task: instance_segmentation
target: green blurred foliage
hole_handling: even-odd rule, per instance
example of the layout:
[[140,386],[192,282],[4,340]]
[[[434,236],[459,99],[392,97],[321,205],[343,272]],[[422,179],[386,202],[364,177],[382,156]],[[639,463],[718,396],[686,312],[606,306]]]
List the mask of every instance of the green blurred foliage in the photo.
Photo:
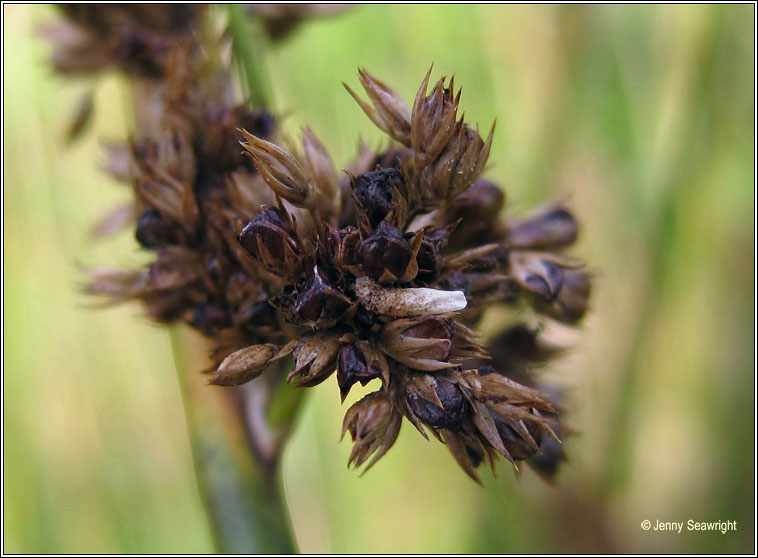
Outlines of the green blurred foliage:
[[[295,139],[307,123],[330,149],[338,167],[351,159],[359,138],[381,146],[381,136],[340,85],[357,87],[356,68],[365,67],[411,99],[431,62],[435,75],[455,73],[467,119],[487,129],[498,118],[488,176],[506,188],[510,215],[519,215],[546,199],[566,198],[584,225],[575,251],[597,273],[592,308],[568,356],[551,367],[571,391],[571,423],[580,433],[566,442],[572,460],[551,487],[527,471],[517,477],[503,464],[481,489],[463,475],[440,443],[428,443],[406,425],[394,449],[364,478],[345,468],[350,444],[337,442],[342,414],[357,393],[341,407],[332,381],[312,389],[284,459],[284,482],[297,539],[302,552],[428,552],[432,553],[593,552],[754,552],[754,181],[754,6],[357,6],[344,13],[305,24],[281,44],[272,46],[264,59],[286,138]],[[4,5],[3,250],[4,552],[211,552],[214,546],[193,473],[182,405],[166,332],[147,323],[136,306],[94,312],[77,290],[84,278],[76,264],[134,266],[145,260],[128,233],[104,244],[89,239],[88,230],[101,214],[130,194],[98,169],[105,159],[100,140],[123,138],[129,131],[129,90],[117,74],[90,81],[60,79],[44,63],[50,48],[33,35],[38,24],[55,16],[52,8]],[[61,141],[79,96],[94,87],[97,110],[92,133],[71,147]],[[642,521],[737,520],[738,532],[660,533],[641,531]],[[496,312],[485,323],[496,325],[503,316]]]

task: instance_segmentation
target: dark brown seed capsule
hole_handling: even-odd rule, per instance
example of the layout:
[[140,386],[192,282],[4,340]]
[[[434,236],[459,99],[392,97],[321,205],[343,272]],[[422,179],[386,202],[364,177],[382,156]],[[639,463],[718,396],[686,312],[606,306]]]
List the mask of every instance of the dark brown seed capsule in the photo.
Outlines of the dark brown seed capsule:
[[386,222],[381,222],[375,233],[361,244],[360,259],[365,272],[376,281],[386,280],[387,272],[396,278],[400,277],[405,273],[412,256],[410,244],[403,236],[397,227]]
[[123,26],[117,30],[118,38],[118,43],[115,49],[115,55],[128,70],[141,74],[146,77],[155,78],[161,77],[164,71],[163,66],[165,62],[168,46],[165,41],[154,34],[146,34],[142,35],[127,26]]
[[404,187],[404,181],[401,173],[391,168],[364,173],[356,177],[354,185],[356,196],[359,204],[366,214],[373,227],[377,226],[393,208],[393,187],[401,191]]
[[298,248],[296,239],[291,225],[278,208],[272,207],[264,207],[244,228],[239,236],[239,241],[248,252],[268,269],[273,272],[282,275],[294,271],[294,267],[298,262],[297,258]]
[[[496,427],[506,449],[513,459],[517,461],[523,460],[531,457],[537,453],[537,450],[508,425],[501,421],[495,420]],[[535,441],[539,444],[541,437],[539,432],[529,429],[530,433],[535,439]]]
[[546,361],[560,351],[558,347],[549,345],[538,338],[538,332],[521,323],[501,332],[488,343],[488,352],[492,360],[491,361],[503,375],[525,386],[535,387],[535,377],[532,363]]
[[503,206],[505,197],[502,190],[487,180],[479,179],[469,188],[451,202],[446,209],[446,217],[448,222],[461,221],[451,235],[450,242],[451,247],[458,248],[487,243],[493,240],[498,235],[497,218]]
[[431,383],[442,405],[442,409],[435,403],[424,398],[416,391],[406,390],[406,399],[410,408],[423,424],[435,429],[444,428],[455,430],[459,429],[464,409],[464,397],[459,387],[454,383],[442,378],[435,378],[430,376]]
[[481,464],[484,459],[485,455],[481,448],[474,447],[469,444],[467,444],[464,446],[466,454],[470,460],[471,464],[474,468],[478,468]]
[[498,350],[508,354],[513,358],[535,362],[541,362],[546,360],[556,353],[556,349],[545,346],[539,342],[537,331],[530,328],[523,324],[518,324],[508,329],[494,338],[490,344],[492,348],[490,354],[494,357]]
[[175,226],[164,219],[158,211],[154,209],[150,209],[141,215],[138,220],[135,234],[137,240],[143,247],[152,249],[176,243],[178,240],[177,230]]
[[439,281],[440,288],[450,291],[462,291],[468,295],[470,283],[467,274],[462,271],[457,271],[447,275]]
[[337,365],[337,379],[343,401],[354,384],[358,382],[365,386],[370,380],[380,377],[380,372],[376,370],[370,370],[360,350],[353,343],[348,343],[343,345],[338,356]]
[[[551,436],[545,436],[539,446],[539,452],[532,456],[528,461],[528,465],[539,474],[548,480],[552,480],[555,476],[561,464],[564,460],[565,456],[563,444]],[[564,436],[558,426],[552,426],[553,430],[560,439]]]
[[564,269],[557,263],[549,261],[544,261],[543,266],[545,269],[545,274],[544,276],[550,288],[553,293],[558,293],[561,289],[564,279]]
[[534,253],[522,257],[520,252],[513,252],[510,258],[514,275],[522,288],[534,295],[539,299],[549,302],[554,300],[559,294],[564,282],[565,270],[561,265],[549,259],[544,259]]
[[354,227],[347,227],[339,230],[327,229],[326,241],[328,250],[331,252],[332,259],[336,266],[343,267],[357,265],[361,242],[359,230]]
[[550,286],[543,276],[531,273],[528,273],[524,279],[524,288],[533,293],[543,298],[548,299],[552,299],[552,292]]
[[274,116],[263,108],[254,112],[248,111],[247,109],[238,107],[237,111],[241,112],[240,121],[240,127],[251,133],[257,137],[263,138],[267,138],[271,136],[275,130],[276,122]]
[[435,229],[435,230],[425,233],[417,255],[418,271],[418,278],[423,281],[431,281],[436,277],[442,263],[442,251],[448,239],[449,233],[446,229]]
[[577,236],[578,225],[572,214],[566,209],[559,207],[551,207],[523,220],[510,224],[508,228],[508,244],[513,247],[535,249],[554,249],[569,245],[575,241]]
[[564,270],[562,287],[555,300],[551,303],[538,301],[535,307],[541,312],[566,323],[576,323],[582,318],[586,310],[591,287],[589,274],[573,270]]
[[297,296],[295,310],[301,319],[308,322],[316,322],[320,320],[335,320],[343,315],[350,305],[350,300],[338,290],[333,287],[325,273],[315,266],[311,277],[305,285],[304,290]]

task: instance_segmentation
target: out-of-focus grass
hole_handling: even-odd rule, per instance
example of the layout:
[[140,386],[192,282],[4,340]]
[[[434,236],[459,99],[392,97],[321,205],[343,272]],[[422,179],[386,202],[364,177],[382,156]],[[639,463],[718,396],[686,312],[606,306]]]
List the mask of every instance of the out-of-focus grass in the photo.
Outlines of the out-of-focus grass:
[[[527,471],[517,481],[506,466],[480,489],[459,471],[443,447],[405,427],[395,448],[363,479],[345,468],[349,443],[337,444],[342,414],[357,393],[341,408],[332,381],[313,389],[285,458],[285,483],[299,545],[304,552],[752,552],[754,493],[753,368],[753,6],[658,6],[365,6],[305,26],[266,57],[277,109],[285,115],[284,132],[294,138],[306,122],[330,149],[338,166],[350,159],[359,136],[374,144],[382,138],[339,84],[358,85],[354,70],[362,65],[411,98],[432,60],[436,75],[455,73],[467,118],[485,128],[498,119],[488,176],[506,187],[510,214],[520,214],[546,198],[567,197],[584,225],[576,251],[597,273],[591,311],[571,355],[553,366],[572,389],[571,422],[581,433],[567,442],[572,461],[552,488]],[[106,209],[129,194],[95,168],[104,159],[96,137],[122,137],[128,128],[128,99],[116,75],[96,83],[97,133],[71,148],[61,145],[68,114],[88,84],[57,79],[43,64],[46,47],[32,37],[33,22],[52,16],[49,8],[4,7],[4,414],[5,552],[201,552],[211,550],[211,538],[193,477],[180,401],[166,335],[140,318],[136,307],[94,312],[75,291],[82,278],[75,263],[130,265],[143,261],[127,233],[104,245],[86,240],[87,227]],[[642,521],[737,520],[738,532],[676,533],[642,532]]]

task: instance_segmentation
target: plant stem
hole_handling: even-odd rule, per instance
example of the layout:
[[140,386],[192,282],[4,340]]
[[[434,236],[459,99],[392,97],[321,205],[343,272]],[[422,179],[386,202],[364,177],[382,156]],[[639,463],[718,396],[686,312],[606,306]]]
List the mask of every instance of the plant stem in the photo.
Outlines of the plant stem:
[[272,468],[256,459],[248,447],[244,414],[238,405],[242,391],[231,388],[219,388],[207,385],[205,378],[200,372],[207,364],[204,342],[198,342],[200,336],[188,330],[173,327],[170,334],[175,363],[182,396],[198,486],[205,501],[219,553],[269,554],[290,554],[296,552],[277,466]]
[[256,21],[251,18],[240,4],[228,4],[226,8],[228,16],[228,27],[231,35],[233,56],[240,68],[242,80],[246,85],[250,101],[255,108],[271,108],[272,97],[263,63],[262,35]]

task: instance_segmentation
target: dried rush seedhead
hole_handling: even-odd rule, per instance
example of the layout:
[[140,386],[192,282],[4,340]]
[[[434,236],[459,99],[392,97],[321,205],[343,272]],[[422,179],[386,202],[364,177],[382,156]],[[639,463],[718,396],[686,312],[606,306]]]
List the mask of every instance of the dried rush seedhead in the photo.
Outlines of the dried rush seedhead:
[[[287,380],[300,387],[316,386],[335,373],[342,400],[357,382],[377,389],[347,409],[342,430],[354,441],[349,463],[368,469],[395,443],[404,416],[423,434],[443,441],[463,469],[477,480],[476,467],[501,455],[513,463],[524,461],[549,478],[563,457],[556,402],[534,376],[533,369],[557,352],[523,323],[512,324],[496,338],[492,354],[487,352],[471,329],[491,305],[528,303],[538,313],[573,324],[586,312],[590,276],[560,252],[575,241],[578,223],[564,207],[550,206],[523,220],[499,221],[505,198],[501,190],[479,176],[488,158],[493,131],[485,138],[458,117],[459,93],[443,77],[428,92],[429,72],[424,79],[411,110],[393,89],[363,70],[359,74],[368,102],[348,88],[369,117],[397,143],[381,154],[365,149],[341,178],[316,135],[306,129],[299,157],[266,140],[267,134],[248,127],[249,114],[232,111],[188,129],[180,144],[133,142],[129,167],[140,207],[136,239],[157,256],[147,269],[132,273],[102,272],[89,289],[117,300],[142,299],[156,320],[186,322],[217,342],[211,384],[233,386],[282,369],[271,365],[288,357],[294,361]],[[226,125],[237,121],[248,162],[234,158],[235,149],[225,141],[236,133]],[[205,161],[201,171],[182,165],[185,145],[192,161]],[[175,166],[160,163],[161,157],[176,160]],[[230,153],[215,152],[226,145]],[[209,161],[208,144],[215,154]]]

